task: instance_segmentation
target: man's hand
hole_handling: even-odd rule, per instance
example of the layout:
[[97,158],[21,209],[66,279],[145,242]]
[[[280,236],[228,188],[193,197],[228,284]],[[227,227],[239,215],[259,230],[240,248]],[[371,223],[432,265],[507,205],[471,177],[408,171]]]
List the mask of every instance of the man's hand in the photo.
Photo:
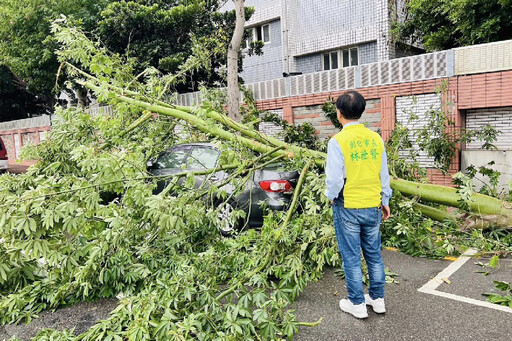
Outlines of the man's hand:
[[382,206],[382,218],[383,220],[387,220],[390,216],[390,207],[388,206]]

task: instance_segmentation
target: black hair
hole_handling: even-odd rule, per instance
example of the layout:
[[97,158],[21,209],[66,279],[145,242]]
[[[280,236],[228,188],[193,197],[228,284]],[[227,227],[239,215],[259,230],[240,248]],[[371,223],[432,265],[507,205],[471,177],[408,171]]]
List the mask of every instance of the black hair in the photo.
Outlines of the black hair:
[[336,104],[337,109],[341,112],[342,116],[346,119],[351,120],[359,119],[365,110],[366,104],[365,98],[361,94],[356,91],[347,91],[337,99]]

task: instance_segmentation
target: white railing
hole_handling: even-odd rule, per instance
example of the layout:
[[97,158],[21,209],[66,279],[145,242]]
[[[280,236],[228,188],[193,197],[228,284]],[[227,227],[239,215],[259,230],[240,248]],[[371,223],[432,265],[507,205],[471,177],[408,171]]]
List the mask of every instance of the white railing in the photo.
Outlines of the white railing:
[[5,122],[0,123],[0,131],[6,131],[23,129],[27,129],[36,127],[51,126],[51,119],[49,115],[43,115],[31,118],[11,121]]
[[[297,96],[356,88],[377,86],[391,84],[441,78],[453,75],[448,67],[454,63],[450,60],[454,56],[450,50],[432,53],[351,67],[313,73],[248,84],[246,86],[253,94],[255,100],[263,100]],[[201,102],[200,92],[178,94],[177,105],[194,105]]]
[[[302,75],[248,84],[246,86],[254,95],[255,100],[264,100],[343,90],[348,89],[369,87],[449,77],[459,75],[508,70],[512,70],[512,40],[493,43],[478,45],[395,59],[352,67],[306,74]],[[177,103],[181,105],[194,105],[201,102],[200,92],[191,93],[178,95]]]

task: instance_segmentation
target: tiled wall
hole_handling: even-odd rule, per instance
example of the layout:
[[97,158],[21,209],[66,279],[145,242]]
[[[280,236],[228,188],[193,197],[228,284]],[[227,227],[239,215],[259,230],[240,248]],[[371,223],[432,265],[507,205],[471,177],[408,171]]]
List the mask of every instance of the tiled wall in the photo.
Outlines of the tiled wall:
[[426,126],[427,122],[427,112],[441,109],[441,96],[437,94],[423,94],[425,95],[409,96],[396,97],[396,121],[410,130],[409,138],[413,145],[412,150],[407,150],[405,149],[399,154],[404,157],[408,157],[410,152],[417,153],[417,159],[423,167],[434,167],[434,160],[432,157],[428,157],[425,152],[419,151],[419,148],[416,142],[417,139],[415,134]]
[[251,56],[245,56],[243,63],[243,71],[240,75],[246,83],[252,83],[279,78],[283,76],[281,28],[281,20],[275,20],[269,23],[270,27],[270,41],[264,45],[262,49],[263,55],[259,56],[255,55]]
[[350,45],[354,45],[366,41],[378,40],[387,29],[382,26],[387,26],[387,0],[348,0],[344,1],[332,0],[316,1],[306,0],[292,2],[288,8],[290,20],[290,44],[292,55],[304,55]]
[[[278,31],[282,36],[279,40],[283,42],[280,46],[280,52],[277,51],[277,46],[273,44],[264,50],[264,56],[246,56],[244,63],[244,72],[242,76],[247,83],[273,79],[278,74],[293,72],[311,72],[320,71],[319,57],[314,55],[325,51],[347,46],[365,44],[361,52],[361,63],[367,63],[388,60],[394,56],[394,49],[391,44],[389,32],[390,24],[388,0],[325,0],[321,1],[305,0],[278,0],[274,1],[256,0],[246,0],[246,6],[253,6],[256,12],[246,26],[252,26],[266,22],[279,20],[280,24]],[[222,10],[233,10],[233,4],[229,0]],[[366,47],[367,41],[371,43]]]
[[[466,111],[466,128],[473,131],[481,129],[485,125],[491,125],[501,132],[496,142],[492,143],[500,150],[512,150],[512,107],[504,107],[500,108],[475,109]],[[466,149],[481,149],[483,142],[481,141],[474,141],[466,145]]]
[[377,43],[376,41],[374,42],[365,43],[357,46],[359,46],[359,58],[360,64],[366,64],[373,63],[378,61],[378,54]]
[[[279,134],[283,132],[283,130],[281,127],[274,124],[272,123],[264,122],[259,124],[259,131],[267,135],[279,138],[282,136]],[[268,111],[278,115],[280,117],[279,118],[283,119],[283,111],[282,109],[280,110],[270,110]]]
[[[296,67],[296,71],[304,74],[322,71],[322,53],[317,53],[308,55],[296,57],[295,59]],[[360,64],[365,64],[377,62],[377,42],[370,42],[358,45],[359,49],[359,58]]]
[[[282,10],[281,11],[282,1],[280,0],[245,0],[245,7],[254,7],[255,11],[252,17],[247,23],[247,25],[252,25],[266,21],[272,20],[280,17]],[[235,8],[233,1],[226,1],[225,5],[222,7],[221,11],[229,11]]]
[[296,71],[304,74],[309,73],[322,71],[322,55],[323,54],[319,53],[303,56],[295,58],[296,67]]

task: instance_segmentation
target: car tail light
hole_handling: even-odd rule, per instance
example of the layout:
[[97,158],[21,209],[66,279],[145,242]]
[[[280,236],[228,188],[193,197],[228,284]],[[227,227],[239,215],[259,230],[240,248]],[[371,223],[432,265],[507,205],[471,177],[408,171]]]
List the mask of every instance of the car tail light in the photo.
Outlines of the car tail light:
[[268,181],[263,181],[259,182],[260,187],[265,191],[268,192],[286,192],[290,191],[292,186],[291,185],[289,181],[285,180],[272,180]]

